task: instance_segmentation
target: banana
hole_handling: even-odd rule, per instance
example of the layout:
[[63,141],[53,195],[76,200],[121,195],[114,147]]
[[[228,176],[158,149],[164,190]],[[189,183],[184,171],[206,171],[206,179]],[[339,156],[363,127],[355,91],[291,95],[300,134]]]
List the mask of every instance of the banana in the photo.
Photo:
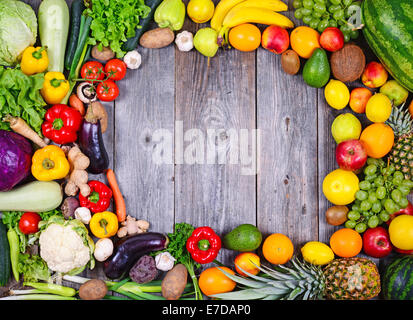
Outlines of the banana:
[[283,11],[287,11],[289,6],[280,0],[247,0],[238,4],[231,9],[228,13],[229,14],[231,10],[232,10],[243,7],[249,7],[263,8],[278,12]]
[[252,7],[240,7],[232,10],[226,15],[222,23],[222,29],[229,29],[238,25],[245,23],[254,23],[268,25],[277,25],[283,28],[293,28],[294,24],[289,18],[279,13],[269,9]]
[[210,22],[211,28],[215,29],[217,32],[221,29],[223,20],[229,11],[235,6],[241,3],[246,0],[221,0],[216,6],[213,16]]

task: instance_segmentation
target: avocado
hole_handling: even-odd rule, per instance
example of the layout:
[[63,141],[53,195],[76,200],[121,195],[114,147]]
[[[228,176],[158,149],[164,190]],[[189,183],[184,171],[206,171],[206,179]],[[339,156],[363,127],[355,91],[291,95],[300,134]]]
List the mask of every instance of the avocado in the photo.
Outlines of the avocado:
[[252,251],[257,249],[260,245],[262,241],[262,235],[260,231],[259,231],[257,227],[251,224],[242,224],[237,227],[228,233],[224,235],[223,240],[223,246],[227,249],[238,251]]
[[306,83],[311,87],[320,88],[326,85],[330,78],[331,70],[326,51],[321,48],[316,48],[311,56],[306,62],[303,69],[303,78]]

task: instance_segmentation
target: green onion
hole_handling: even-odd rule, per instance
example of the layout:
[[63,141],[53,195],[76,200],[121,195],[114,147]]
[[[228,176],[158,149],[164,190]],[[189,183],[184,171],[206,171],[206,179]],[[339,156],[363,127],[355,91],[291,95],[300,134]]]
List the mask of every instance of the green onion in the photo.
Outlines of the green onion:
[[71,297],[75,295],[77,291],[73,288],[63,286],[51,283],[43,283],[37,282],[39,283],[33,282],[24,282],[24,286],[29,286],[39,290],[53,294],[59,295],[67,297]]
[[23,294],[21,295],[9,296],[1,298],[0,299],[1,300],[78,300],[77,298],[73,297],[68,297],[59,295],[49,294]]

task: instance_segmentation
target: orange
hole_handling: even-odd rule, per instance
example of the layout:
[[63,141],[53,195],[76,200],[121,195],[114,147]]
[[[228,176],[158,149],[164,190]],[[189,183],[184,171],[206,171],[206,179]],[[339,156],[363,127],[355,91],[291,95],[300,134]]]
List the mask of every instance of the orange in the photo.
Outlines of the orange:
[[381,158],[391,151],[394,143],[394,133],[391,127],[386,124],[382,123],[373,123],[364,129],[361,134],[360,139],[364,144],[368,156],[376,159]]
[[245,276],[249,276],[245,273],[241,271],[243,270],[251,274],[255,275],[259,273],[260,271],[259,267],[260,265],[260,258],[257,254],[249,252],[243,252],[245,253],[241,253],[235,258],[234,262],[236,271],[241,275]]
[[207,269],[206,269],[200,274],[198,282],[201,290],[204,294],[208,296],[220,293],[230,292],[235,289],[236,283],[225,275],[226,274],[219,269],[221,269],[225,271],[230,274],[234,275],[236,273],[227,267],[212,267]]
[[348,228],[344,228],[336,231],[330,238],[330,246],[334,253],[338,256],[345,258],[353,257],[360,253],[362,249],[362,238],[358,232],[352,229]]
[[242,51],[252,51],[256,50],[259,46],[261,42],[261,33],[258,27],[252,24],[246,23],[237,26],[231,29],[229,33],[229,41],[231,45],[236,49]]
[[294,248],[293,244],[290,239],[286,236],[282,234],[278,233],[274,233],[267,237],[264,242],[262,247],[262,251],[264,256],[267,261],[273,264],[284,264],[288,262],[292,257],[294,252]]
[[315,30],[307,26],[299,26],[292,31],[290,36],[291,46],[294,51],[301,57],[306,59],[310,58],[316,48],[320,48],[319,37],[320,39],[320,34]]

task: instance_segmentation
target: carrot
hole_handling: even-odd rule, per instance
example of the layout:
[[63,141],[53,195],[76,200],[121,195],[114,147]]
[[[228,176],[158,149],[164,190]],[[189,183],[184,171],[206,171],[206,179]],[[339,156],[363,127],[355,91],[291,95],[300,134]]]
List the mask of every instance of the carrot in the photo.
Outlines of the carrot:
[[125,201],[119,188],[119,186],[115,175],[113,170],[111,169],[107,169],[106,172],[108,182],[110,187],[111,187],[115,204],[116,210],[116,214],[118,218],[118,221],[121,222],[125,221],[126,217],[126,206]]
[[6,115],[3,120],[9,122],[10,126],[11,129],[15,132],[30,140],[36,144],[40,147],[43,147],[47,146],[46,142],[21,118],[12,116],[10,115]]
[[69,98],[69,103],[70,107],[71,107],[77,110],[81,113],[82,116],[84,116],[85,112],[84,104],[83,103],[78,97],[76,94],[71,94]]

